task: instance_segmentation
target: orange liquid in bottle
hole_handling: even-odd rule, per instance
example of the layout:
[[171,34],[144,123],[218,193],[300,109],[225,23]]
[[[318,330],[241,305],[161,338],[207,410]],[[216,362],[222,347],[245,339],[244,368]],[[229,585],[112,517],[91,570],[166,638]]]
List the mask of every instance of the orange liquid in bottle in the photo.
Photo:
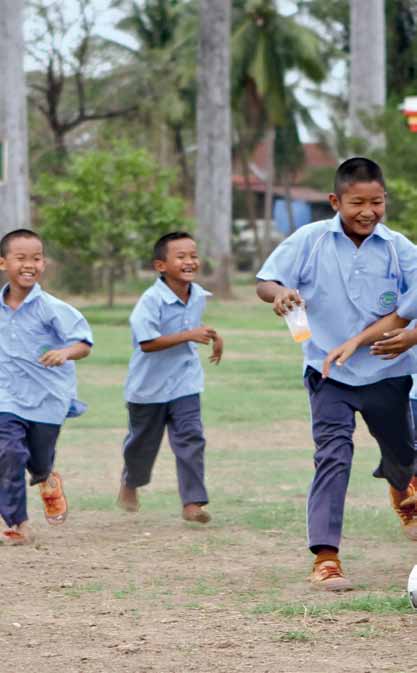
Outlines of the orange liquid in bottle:
[[300,343],[311,338],[311,331],[307,329],[305,329],[305,330],[298,332],[293,335],[293,338],[295,342]]

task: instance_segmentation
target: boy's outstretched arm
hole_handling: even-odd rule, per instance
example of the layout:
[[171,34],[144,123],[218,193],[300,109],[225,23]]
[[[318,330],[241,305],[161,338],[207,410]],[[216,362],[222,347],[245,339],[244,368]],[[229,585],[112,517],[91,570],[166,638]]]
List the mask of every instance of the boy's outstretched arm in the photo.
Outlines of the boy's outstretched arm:
[[[325,379],[329,374],[331,365],[335,362],[337,366],[342,366],[355,352],[359,347],[364,345],[373,344],[371,350],[372,354],[378,355],[382,354],[382,350],[375,351],[376,344],[382,344],[377,348],[382,349],[385,342],[386,336],[391,337],[393,333],[414,332],[417,343],[417,330],[404,330],[404,328],[410,321],[406,319],[399,317],[395,311],[374,323],[361,332],[334,349],[329,353],[323,363],[322,375]],[[415,344],[411,344],[401,350],[396,351],[396,355]]]
[[302,304],[302,300],[297,290],[293,288],[288,288],[274,281],[258,281],[256,288],[257,294],[259,298],[268,303],[273,303],[273,309],[276,314],[280,316],[284,316],[292,309],[294,304],[300,305]]
[[215,338],[213,338],[212,354],[210,355],[209,360],[212,363],[217,365],[220,363],[223,352],[223,339],[217,334]]
[[185,331],[161,336],[151,340],[146,341],[142,341],[139,345],[143,352],[154,352],[167,349],[189,341],[200,343],[207,345],[218,336],[216,331],[210,327],[204,326]]
[[78,360],[86,357],[90,354],[91,346],[86,342],[79,342],[60,349],[56,349],[50,350],[45,353],[39,358],[38,362],[44,366],[47,367],[59,366],[63,364],[68,360]]

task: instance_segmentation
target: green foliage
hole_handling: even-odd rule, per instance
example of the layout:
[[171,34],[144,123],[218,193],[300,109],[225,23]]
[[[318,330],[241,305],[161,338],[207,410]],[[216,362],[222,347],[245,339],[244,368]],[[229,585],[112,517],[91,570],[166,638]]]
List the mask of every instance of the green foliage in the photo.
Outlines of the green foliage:
[[[417,21],[415,9],[415,0],[385,0],[386,37],[387,53],[387,89],[389,96],[397,100],[401,99],[406,95],[415,93],[415,83],[417,71]],[[300,10],[306,10],[308,14],[321,22],[327,32],[333,38],[333,44],[339,45],[345,52],[349,52],[349,39],[350,27],[349,0],[298,0],[298,6]]]
[[158,237],[174,229],[190,227],[190,222],[184,222],[184,201],[170,194],[173,181],[171,174],[160,169],[155,161],[145,151],[132,149],[122,143],[107,151],[95,151],[73,156],[64,175],[43,174],[36,189],[41,201],[39,212],[41,224],[40,232],[45,239],[74,254],[77,259],[103,269],[108,273],[109,291],[113,292],[113,284],[118,270],[126,263],[149,259],[152,245]]
[[393,219],[389,221],[391,227],[402,232],[411,240],[417,244],[417,185],[402,178],[395,180],[390,180],[388,184],[390,196],[392,203],[392,208],[395,214]]
[[306,126],[314,125],[308,110],[298,99],[286,80],[290,71],[300,73],[312,82],[322,82],[327,73],[327,53],[326,40],[317,34],[313,28],[298,23],[290,16],[281,15],[272,0],[246,0],[234,8],[233,19],[233,33],[231,45],[232,57],[232,75],[231,86],[233,107],[241,145],[247,146],[237,148],[240,154],[250,152],[259,140],[259,130],[265,132],[266,127],[275,129],[274,163],[277,175],[289,175],[302,164],[304,156],[298,130],[298,121],[301,117]]

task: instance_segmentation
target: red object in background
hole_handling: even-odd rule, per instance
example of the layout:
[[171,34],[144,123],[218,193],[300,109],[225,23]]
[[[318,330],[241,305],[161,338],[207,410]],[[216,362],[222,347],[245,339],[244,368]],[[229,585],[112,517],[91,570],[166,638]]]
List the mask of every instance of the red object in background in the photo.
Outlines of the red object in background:
[[404,115],[407,119],[408,126],[411,132],[417,133],[417,96],[410,96],[405,98],[401,108]]

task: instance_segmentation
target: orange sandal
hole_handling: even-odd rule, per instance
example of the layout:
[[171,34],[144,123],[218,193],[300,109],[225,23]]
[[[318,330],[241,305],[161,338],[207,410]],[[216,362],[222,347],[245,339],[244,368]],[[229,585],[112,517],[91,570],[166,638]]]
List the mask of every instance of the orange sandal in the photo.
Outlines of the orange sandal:
[[41,497],[43,501],[45,518],[50,525],[59,525],[63,524],[67,517],[68,511],[67,501],[64,494],[62,480],[58,472],[52,472],[49,476],[47,480],[39,484]]
[[29,535],[25,535],[19,531],[12,529],[7,529],[1,533],[0,538],[0,544],[15,546],[29,544],[33,541],[33,537]]

